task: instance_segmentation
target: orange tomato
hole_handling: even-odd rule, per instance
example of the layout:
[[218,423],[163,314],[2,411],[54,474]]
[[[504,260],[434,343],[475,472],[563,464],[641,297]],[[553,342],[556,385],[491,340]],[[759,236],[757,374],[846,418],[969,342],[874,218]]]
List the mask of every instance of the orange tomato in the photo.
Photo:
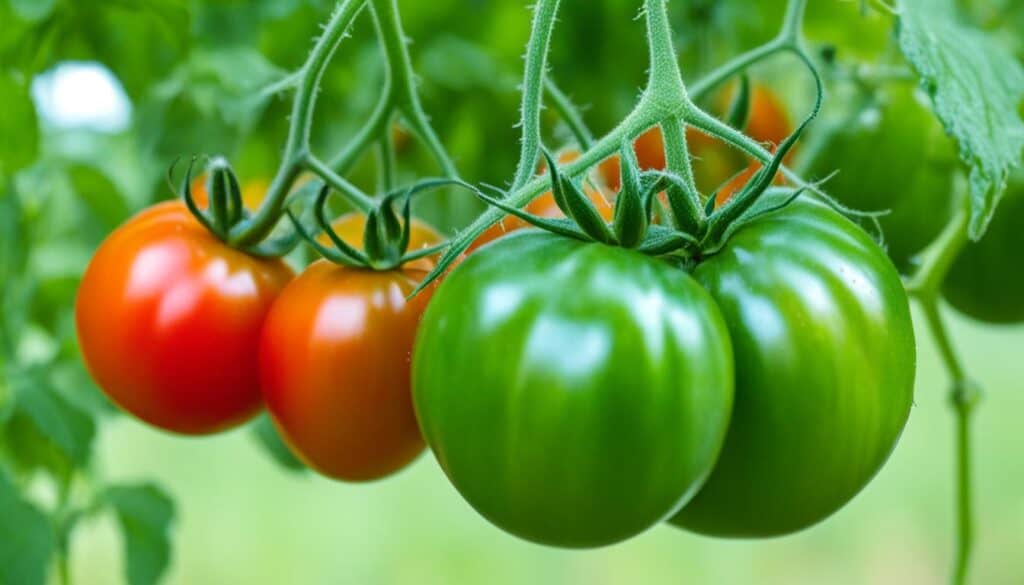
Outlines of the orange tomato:
[[200,225],[180,201],[168,201],[148,208],[115,230],[101,245],[87,267],[77,295],[75,311],[78,339],[87,369],[101,389],[123,409],[153,426],[181,434],[208,434],[231,428],[251,418],[261,406],[257,364],[259,333],[271,305],[294,274],[282,261],[256,258],[226,245]]
[[[410,385],[410,356],[418,324],[434,289],[430,287],[409,301],[405,299],[433,267],[433,259],[426,258],[389,271],[347,268],[322,260],[315,262],[283,291],[268,316],[261,336],[260,377],[267,407],[284,440],[304,463],[330,478],[351,481],[365,481],[384,477],[408,465],[424,448],[413,408]],[[365,218],[360,214],[349,214],[334,222],[333,227],[348,244],[361,248]],[[428,225],[416,221],[412,227],[410,249],[420,249],[443,241]]]

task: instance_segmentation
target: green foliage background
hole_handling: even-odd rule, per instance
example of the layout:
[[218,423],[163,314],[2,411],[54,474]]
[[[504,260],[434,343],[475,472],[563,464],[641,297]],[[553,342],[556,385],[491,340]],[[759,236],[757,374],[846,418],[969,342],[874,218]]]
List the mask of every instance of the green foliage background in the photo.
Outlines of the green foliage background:
[[[300,66],[332,4],[329,0],[116,0],[0,0],[0,370],[0,585],[56,581],[61,571],[47,561],[55,551],[72,549],[70,572],[76,583],[152,583],[168,565],[167,583],[674,583],[921,583],[942,581],[951,549],[952,427],[945,401],[946,383],[931,346],[922,342],[916,405],[904,439],[877,481],[835,518],[798,536],[764,543],[713,541],[661,527],[622,546],[578,554],[518,542],[484,522],[458,497],[428,454],[396,478],[369,485],[344,485],[288,469],[289,460],[263,419],[252,427],[209,439],[172,438],[115,414],[89,380],[76,353],[71,307],[80,273],[104,235],[143,205],[172,196],[163,176],[176,156],[224,153],[244,180],[272,176],[287,129],[288,100],[260,90]],[[425,106],[465,179],[502,185],[512,176],[518,153],[517,88],[530,19],[526,5],[518,0],[401,0],[402,11]],[[1024,467],[1019,419],[1024,413],[1024,328],[991,329],[958,319],[955,336],[988,394],[978,419],[978,501],[981,531],[976,575],[979,583],[1014,583],[1024,576]],[[635,0],[565,0],[552,52],[552,74],[576,102],[587,105],[586,120],[598,132],[611,128],[634,102],[646,75],[645,42]],[[784,8],[783,0],[674,0],[671,4],[683,71],[690,79],[774,34]],[[57,126],[37,113],[29,90],[36,77],[68,61],[100,62],[118,78],[133,107],[128,129],[114,134]],[[343,145],[369,113],[381,87],[381,65],[368,18],[362,17],[335,59],[320,96],[313,146],[327,157]],[[858,1],[812,0],[807,25],[809,39],[834,45],[841,60],[889,59],[895,51],[891,17],[872,11],[861,15]],[[1023,57],[1024,10],[1011,0],[960,2],[960,9]],[[810,107],[810,82],[798,66],[784,58],[755,68],[755,77],[785,95],[795,117]],[[460,193],[427,197],[416,211],[449,233],[479,213],[479,203]],[[413,145],[399,160],[404,179],[438,173],[427,151]],[[353,180],[370,191],[375,183],[372,155],[355,168]],[[550,111],[546,115],[548,146],[566,141],[569,135]],[[825,116],[840,115],[847,104],[840,93],[827,103]]]

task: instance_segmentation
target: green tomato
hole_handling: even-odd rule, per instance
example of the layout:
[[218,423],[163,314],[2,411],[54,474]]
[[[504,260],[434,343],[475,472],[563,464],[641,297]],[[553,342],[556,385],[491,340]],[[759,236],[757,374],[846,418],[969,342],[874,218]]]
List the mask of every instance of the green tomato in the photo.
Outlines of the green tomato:
[[891,211],[880,219],[888,253],[900,271],[911,271],[913,257],[923,250],[940,232],[951,216],[957,158],[954,143],[945,135],[942,127],[921,96],[910,87],[895,86],[877,96],[877,102],[866,108],[852,121],[845,120],[826,133],[823,144],[812,144],[808,151],[816,153],[806,175],[821,178],[838,171],[825,185],[826,191],[844,205],[862,211]]
[[721,251],[700,263],[692,274],[711,294],[725,318],[734,350],[736,372],[735,403],[728,436],[715,469],[699,493],[671,521],[677,525],[704,534],[732,537],[767,537],[793,532],[815,523],[835,512],[861,490],[887,459],[905,425],[912,401],[915,366],[915,345],[907,298],[898,274],[882,250],[859,228],[823,204],[801,199],[778,212],[756,219],[737,230]]
[[943,285],[943,295],[954,308],[971,317],[985,322],[997,324],[1018,323],[1024,321],[1024,274],[1021,253],[1024,249],[1024,176],[1018,176],[1013,179],[984,236],[979,242],[968,244],[955,261]]
[[469,503],[498,527],[533,542],[566,547],[596,547],[626,539],[667,518],[692,496],[710,472],[726,434],[732,403],[733,361],[725,325],[709,295],[689,275],[667,263],[630,251],[529,230],[502,238],[470,256],[443,280],[420,325],[413,361],[414,400],[421,429],[444,471]]

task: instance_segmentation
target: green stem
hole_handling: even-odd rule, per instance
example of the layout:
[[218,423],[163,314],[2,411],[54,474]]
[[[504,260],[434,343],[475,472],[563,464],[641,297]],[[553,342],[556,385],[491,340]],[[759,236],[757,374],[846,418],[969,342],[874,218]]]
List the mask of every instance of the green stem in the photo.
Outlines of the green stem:
[[458,178],[458,171],[431,125],[422,107],[416,88],[414,75],[404,33],[402,29],[396,0],[370,0],[375,23],[385,56],[388,75],[392,82],[393,102],[395,107],[401,114],[407,126],[429,150],[438,163],[444,175],[449,178]]
[[365,194],[338,174],[325,163],[312,155],[307,155],[302,162],[304,166],[321,177],[324,182],[332,188],[338,191],[357,209],[365,213],[375,208],[375,201]]
[[970,448],[971,414],[980,397],[980,391],[967,374],[962,361],[955,350],[939,310],[939,301],[941,286],[952,264],[968,241],[969,203],[967,196],[962,196],[962,205],[945,229],[923,254],[921,266],[906,286],[908,293],[917,299],[924,313],[929,330],[952,382],[950,398],[956,417],[956,500],[957,532],[956,553],[951,582],[957,585],[966,583],[974,539]]
[[530,38],[527,45],[522,93],[520,122],[522,129],[520,157],[511,188],[518,189],[528,182],[534,174],[542,143],[540,130],[542,99],[550,41],[559,5],[559,0],[539,0],[535,6]]
[[294,95],[289,133],[285,146],[282,164],[268,189],[266,198],[252,218],[239,224],[233,229],[230,240],[237,245],[249,245],[257,243],[266,237],[280,218],[285,200],[300,171],[309,149],[309,143],[317,94],[324,71],[349,27],[364,5],[364,0],[343,0],[330,19],[301,70],[301,80]]
[[575,138],[581,150],[586,150],[592,147],[594,140],[593,135],[583,120],[582,116],[568,96],[559,89],[551,79],[547,78],[545,82],[545,89],[552,104]]

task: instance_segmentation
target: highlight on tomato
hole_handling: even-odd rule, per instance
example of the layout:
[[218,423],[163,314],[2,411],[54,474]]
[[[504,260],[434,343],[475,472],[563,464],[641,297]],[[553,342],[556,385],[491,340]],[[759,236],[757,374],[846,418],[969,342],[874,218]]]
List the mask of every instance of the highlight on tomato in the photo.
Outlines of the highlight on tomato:
[[197,220],[180,200],[156,204],[124,223],[101,244],[86,269],[77,294],[75,313],[78,339],[86,367],[99,386],[115,404],[150,425],[180,434],[209,434],[229,429],[250,419],[261,407],[257,360],[259,335],[266,313],[294,273],[282,260],[257,257],[228,245]]
[[[260,341],[260,378],[268,411],[286,443],[302,461],[325,476],[345,481],[364,481],[382,478],[410,464],[425,447],[413,411],[409,376],[410,355],[420,318],[430,299],[431,288],[409,300],[405,299],[433,267],[433,260],[422,253],[443,240],[430,226],[406,216],[400,233],[387,234],[385,227],[396,219],[388,199],[368,217],[354,212],[337,220],[317,238],[311,240],[326,258],[313,263],[281,293],[267,318]],[[326,189],[317,204],[321,215]],[[326,248],[341,242],[338,251]]]

